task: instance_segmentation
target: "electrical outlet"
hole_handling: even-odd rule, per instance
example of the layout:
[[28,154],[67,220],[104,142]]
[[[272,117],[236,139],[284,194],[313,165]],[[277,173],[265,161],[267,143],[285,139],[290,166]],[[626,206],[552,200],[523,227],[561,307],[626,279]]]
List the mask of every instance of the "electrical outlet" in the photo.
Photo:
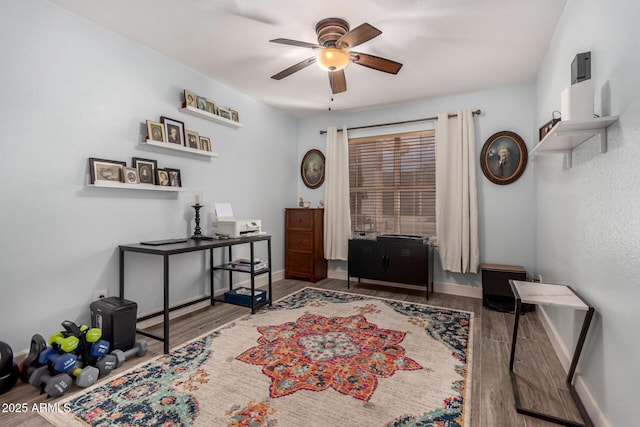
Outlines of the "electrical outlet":
[[98,290],[94,291],[94,298],[92,299],[97,300],[102,299],[107,297],[107,289],[100,289],[102,290]]

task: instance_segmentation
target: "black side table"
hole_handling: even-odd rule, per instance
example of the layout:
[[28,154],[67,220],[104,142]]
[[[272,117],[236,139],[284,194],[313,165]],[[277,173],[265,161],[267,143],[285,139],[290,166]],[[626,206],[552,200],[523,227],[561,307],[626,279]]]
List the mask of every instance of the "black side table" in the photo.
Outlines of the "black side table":
[[[534,283],[514,280],[508,280],[516,300],[515,316],[511,349],[509,368],[516,409],[519,413],[562,425],[574,427],[593,427],[592,422],[573,385],[574,374],[595,309],[589,304],[569,286]],[[566,379],[566,384],[583,420],[584,424],[535,411],[522,406],[514,372],[514,366],[519,320],[523,303],[561,307],[565,307],[586,312],[582,327]]]

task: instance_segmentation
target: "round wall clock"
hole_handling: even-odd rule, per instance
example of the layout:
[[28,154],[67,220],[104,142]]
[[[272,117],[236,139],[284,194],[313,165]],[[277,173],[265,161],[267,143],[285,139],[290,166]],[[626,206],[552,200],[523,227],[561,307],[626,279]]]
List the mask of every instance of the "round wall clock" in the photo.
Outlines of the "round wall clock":
[[528,156],[527,148],[522,138],[516,133],[509,131],[502,131],[494,134],[486,141],[482,149],[480,157],[481,168],[485,176],[492,182],[496,184],[503,185],[509,184],[516,181],[523,173],[526,167]]

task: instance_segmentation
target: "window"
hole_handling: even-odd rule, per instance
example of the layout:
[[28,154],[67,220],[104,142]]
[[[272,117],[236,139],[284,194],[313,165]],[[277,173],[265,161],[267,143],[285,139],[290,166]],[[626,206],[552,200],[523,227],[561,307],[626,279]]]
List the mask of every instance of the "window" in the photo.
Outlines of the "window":
[[369,232],[431,236],[435,236],[435,130],[349,139],[349,169],[352,232]]

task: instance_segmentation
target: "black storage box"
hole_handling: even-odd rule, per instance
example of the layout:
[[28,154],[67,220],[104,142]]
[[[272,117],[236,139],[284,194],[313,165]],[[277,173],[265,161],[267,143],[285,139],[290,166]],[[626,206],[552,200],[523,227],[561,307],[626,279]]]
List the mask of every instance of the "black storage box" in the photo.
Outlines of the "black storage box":
[[[241,287],[236,289],[231,290],[224,293],[224,301],[226,302],[240,305],[251,306],[251,288]],[[253,298],[254,300],[254,305],[264,302],[266,299],[266,290],[261,290],[255,289]]]
[[91,302],[90,307],[92,328],[93,327],[102,329],[102,338],[110,342],[111,350],[117,349],[125,351],[133,347],[135,343],[137,315],[137,303],[116,297],[109,297]]

